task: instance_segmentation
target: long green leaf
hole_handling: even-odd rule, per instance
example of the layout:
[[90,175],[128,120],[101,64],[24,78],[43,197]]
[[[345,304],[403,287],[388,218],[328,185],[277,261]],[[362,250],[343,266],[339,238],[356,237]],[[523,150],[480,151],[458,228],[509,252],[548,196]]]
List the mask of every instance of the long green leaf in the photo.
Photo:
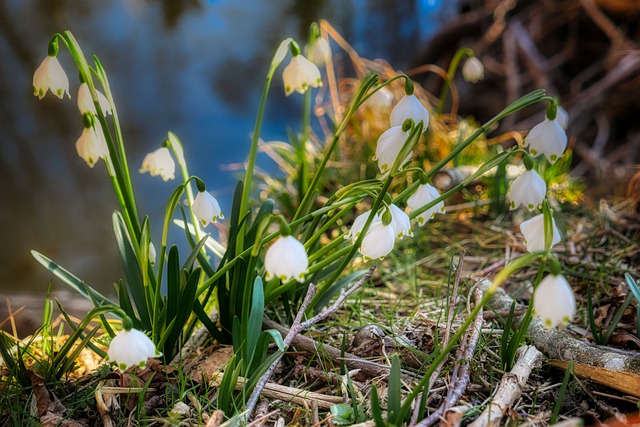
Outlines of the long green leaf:
[[121,214],[117,210],[113,214],[113,227],[117,245],[121,258],[129,290],[143,326],[144,330],[152,330],[152,323],[148,308],[148,303],[140,266],[136,251],[134,247]]
[[66,284],[89,300],[96,302],[100,305],[107,304],[114,304],[113,302],[99,292],[94,289],[84,281],[80,279],[58,264],[54,262],[44,255],[32,249],[31,253],[34,258],[52,273]]
[[169,251],[167,266],[167,298],[166,302],[167,310],[167,321],[169,322],[175,318],[179,307],[177,306],[183,286],[179,259],[178,246],[172,245]]
[[264,315],[264,302],[263,283],[261,277],[257,276],[254,281],[253,292],[250,311],[248,319],[248,323],[245,331],[247,344],[247,351],[248,357],[247,362],[249,366],[253,358],[256,345],[261,334]]
[[401,377],[400,362],[398,356],[394,355],[392,359],[392,364],[388,380],[387,406],[388,412],[388,420],[391,424],[398,425],[402,425],[402,420],[397,419],[399,415],[401,407]]

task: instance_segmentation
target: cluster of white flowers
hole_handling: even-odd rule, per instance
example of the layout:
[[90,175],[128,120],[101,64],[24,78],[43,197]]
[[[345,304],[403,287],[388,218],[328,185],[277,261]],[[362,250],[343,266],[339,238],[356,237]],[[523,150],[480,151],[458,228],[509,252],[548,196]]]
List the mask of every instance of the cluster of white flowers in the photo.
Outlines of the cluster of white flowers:
[[[547,326],[556,326],[572,318],[576,308],[575,298],[567,280],[558,271],[545,277],[534,290],[533,300],[534,310]],[[529,154],[534,157],[544,155],[549,162],[553,163],[561,157],[567,147],[567,138],[565,130],[568,119],[567,112],[560,107],[553,106],[551,115],[555,118],[545,117],[543,122],[533,127],[525,139],[525,146],[529,147]],[[525,162],[526,170],[511,183],[510,196],[511,210],[523,205],[529,212],[541,208],[547,196],[547,184],[532,167],[532,162],[528,157]],[[554,218],[550,215],[551,241],[547,241],[547,232],[545,226],[545,214],[541,213],[519,224],[528,252],[542,251],[548,249],[560,242],[561,236]]]

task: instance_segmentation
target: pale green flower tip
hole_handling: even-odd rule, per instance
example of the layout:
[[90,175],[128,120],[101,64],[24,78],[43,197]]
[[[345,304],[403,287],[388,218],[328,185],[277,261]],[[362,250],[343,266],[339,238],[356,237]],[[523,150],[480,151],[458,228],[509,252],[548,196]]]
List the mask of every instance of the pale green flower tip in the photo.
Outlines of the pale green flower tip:
[[536,150],[532,148],[531,147],[530,152],[533,156],[537,156],[538,154],[537,150]]
[[558,159],[558,156],[556,154],[552,154],[551,156],[550,154],[549,160],[551,163],[555,163]]
[[120,363],[117,365],[120,371],[125,371],[127,369],[127,365],[124,363]]

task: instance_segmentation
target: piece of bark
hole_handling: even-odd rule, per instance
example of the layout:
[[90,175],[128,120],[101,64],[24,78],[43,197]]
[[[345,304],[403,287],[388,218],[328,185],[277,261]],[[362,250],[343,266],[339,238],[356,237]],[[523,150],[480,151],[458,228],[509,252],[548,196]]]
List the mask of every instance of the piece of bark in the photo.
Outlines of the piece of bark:
[[533,368],[540,364],[543,354],[533,346],[526,346],[519,349],[521,355],[511,371],[504,375],[497,389],[495,394],[487,407],[477,419],[468,426],[470,427],[491,427],[499,424],[503,416],[515,401],[519,398]]
[[[595,382],[623,392],[636,397],[640,397],[640,375],[628,372],[620,372],[593,366],[574,363],[574,371],[575,375],[581,378],[585,378]],[[549,360],[548,363],[553,366],[563,370],[566,369],[568,362],[557,360]]]
[[[535,346],[550,358],[568,361],[573,359],[575,363],[608,369],[612,371],[625,372],[640,374],[640,352],[619,349],[591,344],[577,339],[572,336],[565,330],[546,327],[540,319],[534,317],[531,322],[527,331],[527,335]],[[514,300],[500,287],[488,302],[495,310],[508,310]],[[514,327],[518,328],[523,316],[517,316],[514,320]],[[485,281],[482,285],[485,290],[491,282]]]

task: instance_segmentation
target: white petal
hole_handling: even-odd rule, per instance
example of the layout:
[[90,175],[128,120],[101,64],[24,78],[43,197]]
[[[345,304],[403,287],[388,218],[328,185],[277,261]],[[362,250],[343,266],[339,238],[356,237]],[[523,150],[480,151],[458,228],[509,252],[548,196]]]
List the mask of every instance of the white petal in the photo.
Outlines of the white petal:
[[107,354],[108,360],[116,362],[122,370],[135,365],[143,365],[148,360],[146,359],[160,356],[151,340],[142,332],[135,329],[128,331],[124,330],[114,337],[110,344]]
[[511,209],[514,209],[521,205],[531,211],[536,208],[540,207],[546,195],[547,188],[546,183],[533,169],[529,171],[525,171],[512,182],[509,195],[511,202]]
[[[377,160],[380,171],[383,173],[390,169],[395,162],[402,148],[408,137],[409,132],[404,132],[400,126],[394,126],[387,130],[379,137],[376,148],[375,160]],[[410,152],[407,157],[402,163],[403,164],[411,158],[412,152]]]
[[413,236],[411,228],[411,224],[409,216],[397,206],[393,204],[389,206],[392,217],[391,225],[394,231],[395,236],[400,239],[405,236]]
[[281,63],[284,59],[289,49],[290,44],[293,39],[292,38],[288,38],[284,40],[283,40],[276,51],[276,52],[273,59],[272,64],[275,64],[276,66]]
[[392,92],[386,87],[382,87],[382,88],[376,91],[364,104],[365,107],[373,109],[380,109],[389,108],[393,104],[394,96]]
[[[407,201],[407,206],[413,211],[417,210],[429,203],[440,197],[440,195],[435,187],[429,184],[419,185],[415,192]],[[419,225],[424,225],[438,213],[445,214],[444,206],[444,202],[440,201],[419,215],[417,219]]]
[[421,121],[423,122],[423,131],[427,130],[429,123],[429,114],[427,110],[418,99],[415,95],[405,95],[394,108],[391,113],[390,122],[391,126],[402,126],[406,119],[412,119],[416,125]]
[[309,264],[307,254],[303,244],[292,236],[281,236],[269,247],[266,253],[264,262],[267,281],[276,276],[284,282],[293,278],[299,282],[303,282]]
[[[96,115],[96,111],[95,106],[91,97],[90,91],[88,86],[86,83],[82,83],[79,88],[78,93],[77,101],[77,105],[81,114],[90,113]],[[108,101],[104,95],[100,92],[96,90],[100,106],[105,116],[111,113],[111,107]]]
[[223,219],[224,217],[221,212],[219,204],[215,198],[210,193],[206,192],[199,192],[192,205],[192,211],[196,217],[202,224],[204,228],[211,222],[217,222],[218,218]]
[[33,80],[34,94],[41,99],[45,96],[48,89],[56,96],[62,100],[65,92],[70,99],[69,88],[69,82],[67,76],[56,57],[47,56],[35,72]]
[[552,327],[556,326],[572,318],[575,314],[576,306],[575,297],[569,284],[565,278],[561,275],[556,276],[552,275],[547,275],[535,289],[533,299],[534,308],[536,315],[540,317],[547,326]]
[[305,46],[305,53],[308,59],[312,62],[318,66],[324,65],[330,61],[332,56],[331,49],[329,43],[326,39],[322,38],[317,38],[314,43]]
[[476,83],[484,78],[484,67],[481,61],[476,57],[469,57],[465,62],[462,68],[462,74],[465,81],[472,83]]
[[569,115],[567,111],[561,106],[557,106],[556,120],[561,127],[563,129],[566,131],[568,127],[569,121]]
[[[545,249],[544,216],[542,213],[525,221],[520,224],[520,229],[523,235],[528,251],[533,252],[540,251]],[[560,242],[561,236],[556,226],[555,219],[552,218],[553,238],[552,237],[551,247]]]
[[381,222],[379,222],[371,225],[362,242],[360,249],[361,253],[365,259],[380,259],[390,253],[394,246],[395,242],[395,237],[393,229],[391,225],[386,226]]
[[[371,209],[357,216],[349,231],[345,236],[345,238],[351,240],[351,242],[355,242],[361,233],[362,230],[371,213]],[[381,217],[376,213],[370,226],[371,227],[376,223],[381,221]]]
[[287,65],[283,71],[283,82],[285,90],[285,94],[288,96],[295,91],[301,94],[305,93],[309,87],[319,87],[323,85],[318,67],[302,55],[297,55],[291,59],[291,62]]
[[141,173],[149,172],[151,176],[155,176],[160,175],[165,182],[175,178],[175,163],[170,153],[169,149],[165,147],[162,147],[146,155],[143,160],[142,165],[139,171]]
[[561,157],[565,150],[567,145],[567,135],[558,122],[557,119],[551,120],[545,117],[544,121],[533,127],[525,139],[525,146],[528,146],[531,154],[535,156],[542,154],[552,163],[556,161]]
[[105,158],[108,154],[108,149],[103,137],[97,133],[94,127],[84,128],[81,135],[76,142],[76,149],[79,156],[86,162],[89,167],[93,168],[100,158]]

